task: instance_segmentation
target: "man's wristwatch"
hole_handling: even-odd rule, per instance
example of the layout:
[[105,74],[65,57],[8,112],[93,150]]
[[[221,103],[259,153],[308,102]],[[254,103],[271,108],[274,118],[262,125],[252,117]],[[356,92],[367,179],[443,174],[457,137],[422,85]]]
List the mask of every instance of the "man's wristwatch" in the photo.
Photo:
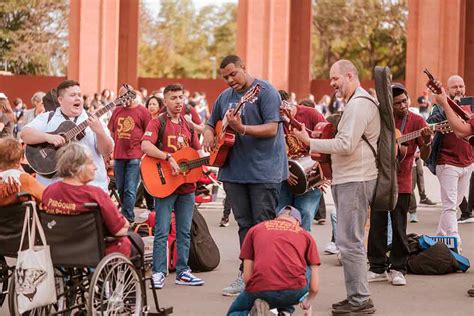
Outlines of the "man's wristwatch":
[[169,159],[173,156],[169,153],[167,153],[166,156],[165,160],[168,161],[169,161]]

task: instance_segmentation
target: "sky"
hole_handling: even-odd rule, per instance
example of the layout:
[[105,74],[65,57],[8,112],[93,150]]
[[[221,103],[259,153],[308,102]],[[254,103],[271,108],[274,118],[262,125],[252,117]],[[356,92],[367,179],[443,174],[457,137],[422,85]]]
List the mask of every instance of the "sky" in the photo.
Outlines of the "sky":
[[[237,0],[191,0],[194,2],[195,6],[198,10],[207,5],[214,4],[218,4],[218,5],[226,3],[236,3],[239,1]],[[150,10],[155,11],[156,11],[157,14],[159,11],[161,0],[142,0],[142,1]]]

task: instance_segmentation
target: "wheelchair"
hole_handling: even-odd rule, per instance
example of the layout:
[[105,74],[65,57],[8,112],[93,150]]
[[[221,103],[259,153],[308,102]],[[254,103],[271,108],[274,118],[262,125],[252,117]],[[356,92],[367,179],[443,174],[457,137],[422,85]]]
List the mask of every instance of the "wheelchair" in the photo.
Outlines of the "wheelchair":
[[[97,205],[91,203],[86,205],[91,211],[75,215],[67,215],[49,214],[42,212],[38,213],[50,250],[54,268],[57,299],[56,303],[31,310],[25,314],[32,315],[170,315],[173,311],[172,307],[160,308],[151,276],[146,276],[144,265],[143,253],[134,240],[130,239],[132,246],[137,249],[137,254],[130,259],[122,254],[118,253],[105,254],[105,243],[116,238],[104,237],[102,220]],[[17,308],[17,297],[15,293],[15,280],[12,276],[14,272],[12,267],[2,268],[2,278],[1,288],[5,289],[8,283],[8,295],[2,289],[2,299],[8,296],[9,310],[11,315],[19,315]],[[30,201],[12,206],[24,216],[26,207],[35,207],[35,202]],[[146,291],[147,281],[151,288],[156,312],[151,312]],[[8,242],[11,251],[18,252],[19,240],[13,247],[14,239]],[[17,226],[20,238],[24,217]],[[0,242],[4,241],[3,231],[0,230]],[[0,208],[0,217],[4,217],[4,210]],[[23,216],[15,214],[18,220]],[[4,226],[0,218],[0,228]],[[4,252],[2,246],[0,256]]]

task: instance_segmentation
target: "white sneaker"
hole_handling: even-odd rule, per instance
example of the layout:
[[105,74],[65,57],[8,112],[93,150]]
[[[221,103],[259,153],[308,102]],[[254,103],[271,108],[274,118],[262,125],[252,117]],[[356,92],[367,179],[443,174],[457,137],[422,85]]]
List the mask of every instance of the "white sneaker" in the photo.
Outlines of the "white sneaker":
[[410,223],[416,223],[418,222],[417,215],[416,213],[409,213],[409,219]]
[[388,277],[387,272],[384,272],[380,274],[372,272],[373,271],[369,271],[368,270],[367,275],[368,282],[375,282],[384,281],[388,281]]
[[240,272],[236,280],[232,282],[229,286],[223,289],[222,294],[222,295],[227,296],[236,296],[240,294],[245,288],[245,286],[243,278],[242,273]]
[[327,254],[331,255],[332,254],[336,254],[338,253],[338,249],[335,243],[334,242],[330,242],[324,250],[324,253]]
[[391,270],[390,273],[390,278],[392,285],[398,286],[402,286],[406,285],[406,280],[403,274],[403,273],[400,272],[396,270]]

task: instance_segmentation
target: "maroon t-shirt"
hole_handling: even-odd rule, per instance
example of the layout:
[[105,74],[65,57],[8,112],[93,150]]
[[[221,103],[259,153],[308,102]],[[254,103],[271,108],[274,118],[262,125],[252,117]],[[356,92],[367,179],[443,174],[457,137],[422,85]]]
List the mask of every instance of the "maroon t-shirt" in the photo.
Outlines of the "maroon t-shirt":
[[[297,105],[297,111],[294,117],[299,123],[304,123],[306,128],[313,130],[317,124],[317,123],[326,121],[323,115],[316,109],[301,105]],[[309,147],[305,145],[294,136],[292,132],[292,126],[288,131],[285,127],[285,137],[287,145],[288,155],[289,158],[300,156],[309,152]]]
[[[100,208],[101,214],[105,229],[104,234],[107,236],[112,236],[118,232],[125,224],[126,220],[119,212],[109,196],[101,189],[95,186],[87,185],[75,186],[60,181],[50,185],[44,190],[42,201],[42,206],[44,211],[51,214],[60,214],[77,215],[77,214],[90,211],[90,209],[84,207],[84,203],[97,203]],[[106,254],[114,252],[119,252],[129,257],[131,253],[131,244],[128,237],[122,237],[106,244]]]
[[[191,147],[197,150],[201,148],[196,130],[193,130],[195,135],[191,138],[191,131],[188,124],[181,114],[179,123],[173,123],[167,115],[164,115],[166,119],[166,123],[162,138],[160,141],[162,145],[161,150],[166,152],[173,153],[184,147]],[[158,137],[160,126],[160,122],[159,117],[151,120],[146,129],[143,140],[147,140],[158,147]],[[187,194],[195,191],[196,187],[196,184],[185,183],[176,189],[175,194]]]
[[[437,161],[437,165],[443,165],[445,164],[460,167],[466,167],[470,165],[473,161],[473,157],[471,145],[468,142],[461,138],[459,138],[453,133],[449,133],[443,135],[441,146]],[[470,108],[463,106],[462,108],[467,112],[471,114]]]
[[[400,163],[400,167],[397,178],[398,188],[399,193],[412,193],[412,168],[414,159],[414,155],[418,146],[420,149],[424,142],[422,136],[419,137],[408,142],[403,144],[408,146],[406,156],[404,160]],[[421,116],[408,111],[408,115],[405,126],[404,130],[402,131],[402,135],[407,134],[414,131],[419,130],[427,126],[427,124]],[[395,118],[395,122],[396,128],[400,130],[402,123],[403,119]]]
[[144,155],[141,149],[141,140],[145,130],[152,117],[148,110],[144,107],[139,105],[139,106],[133,108],[123,107],[117,107],[113,113],[108,124],[108,127],[115,142],[114,151],[114,159],[135,159],[140,158]]
[[282,219],[276,219],[263,222],[254,226],[248,231],[241,250],[240,259],[244,260],[246,259],[254,261],[253,273],[250,279],[245,285],[246,291],[252,293],[260,291],[288,290],[301,289],[305,287],[307,282],[305,273],[308,266],[321,264],[316,244],[311,235],[296,223],[295,224]]

